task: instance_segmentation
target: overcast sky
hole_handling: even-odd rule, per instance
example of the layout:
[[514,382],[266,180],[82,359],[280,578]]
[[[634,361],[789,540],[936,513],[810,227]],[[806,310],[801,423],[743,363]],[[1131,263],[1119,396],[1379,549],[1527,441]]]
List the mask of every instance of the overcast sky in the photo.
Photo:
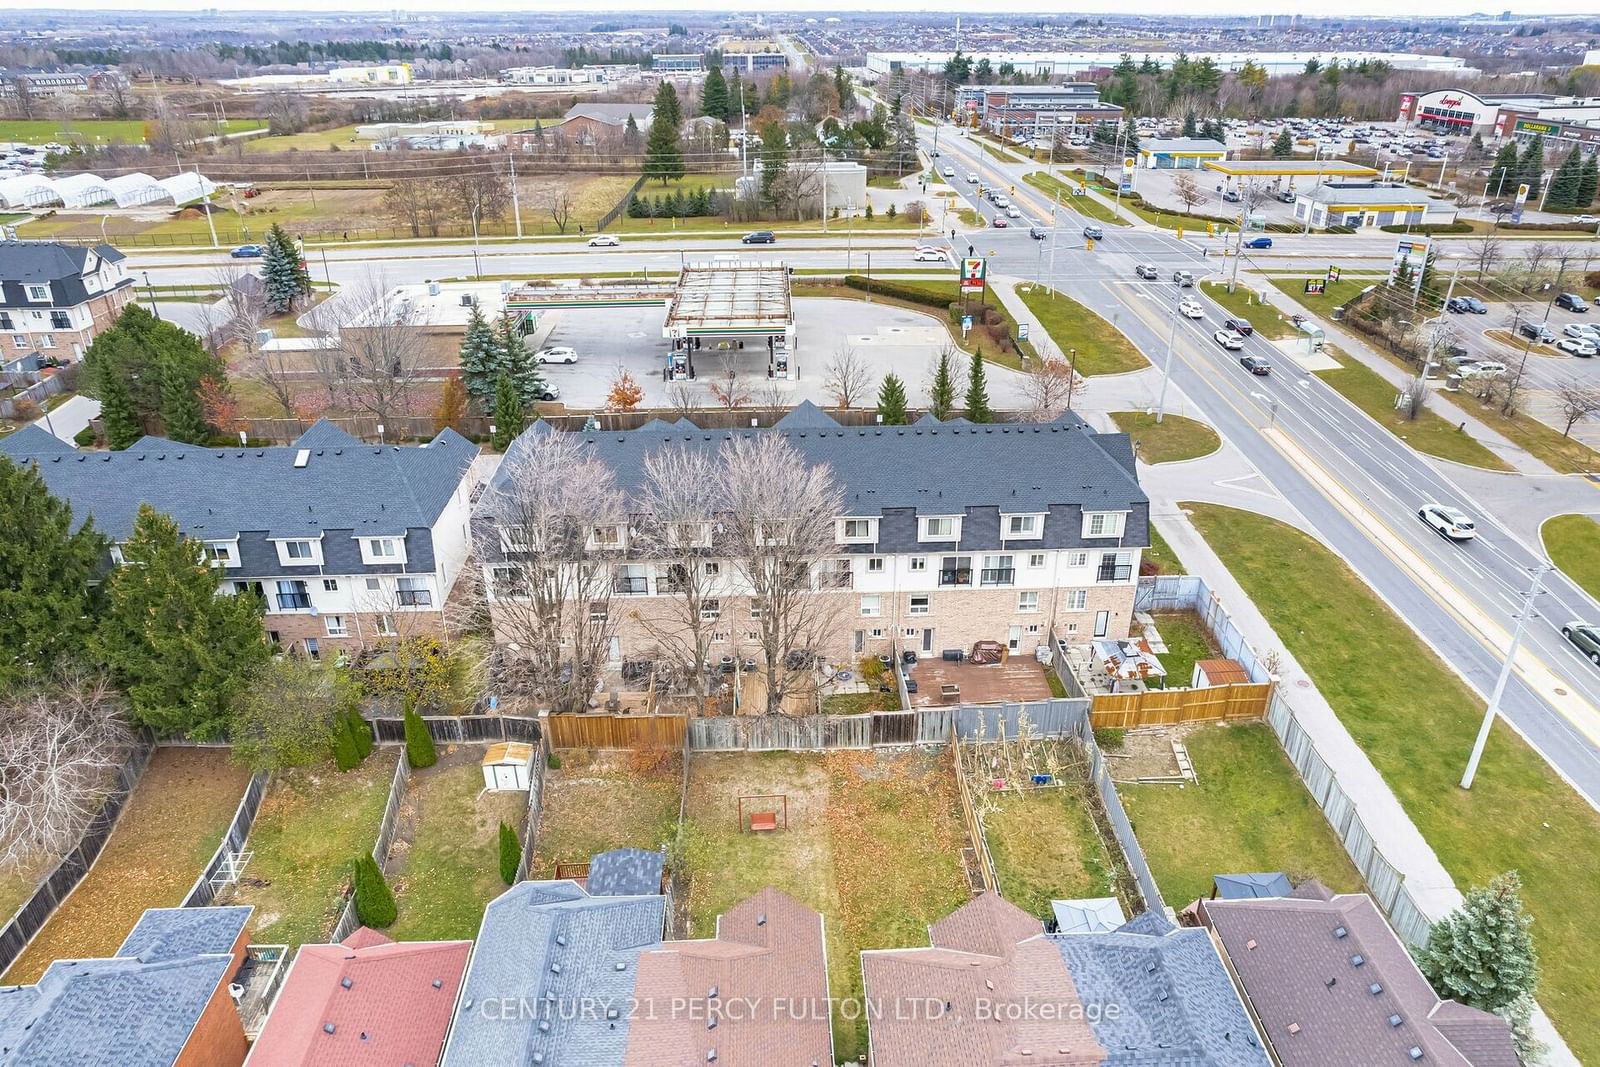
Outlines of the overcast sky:
[[[689,5],[680,0],[633,0],[624,8],[610,1],[601,7],[569,0],[537,4],[540,11],[585,11],[600,15],[607,11],[736,11],[740,12],[857,11],[870,7],[871,11],[972,11],[971,0],[872,0],[871,4],[809,0],[713,0]],[[437,0],[403,3],[380,0],[277,0],[269,10],[312,10],[320,12],[405,10],[423,12],[481,11],[527,12],[528,0],[468,0],[464,4]],[[1519,14],[1577,15],[1597,13],[1596,0],[1534,0],[1530,3],[1502,2],[1485,5],[1482,0],[1428,0],[1421,15],[1440,16],[1509,10]],[[1294,9],[1293,3],[1252,3],[1247,0],[1141,0],[1137,10],[1143,14],[1211,15],[1220,14],[1283,14]],[[129,11],[192,11],[212,7],[241,12],[266,9],[259,2],[230,3],[225,0],[208,3],[191,0],[92,0],[74,12],[102,10]],[[1128,12],[1127,0],[1071,0],[1070,4],[1036,2],[1015,8],[1003,4],[998,10],[1071,14],[1102,12]],[[1341,0],[1335,12],[1323,7],[1325,13],[1343,15],[1395,15],[1397,5],[1391,0]],[[61,0],[6,0],[5,8],[62,9]]]

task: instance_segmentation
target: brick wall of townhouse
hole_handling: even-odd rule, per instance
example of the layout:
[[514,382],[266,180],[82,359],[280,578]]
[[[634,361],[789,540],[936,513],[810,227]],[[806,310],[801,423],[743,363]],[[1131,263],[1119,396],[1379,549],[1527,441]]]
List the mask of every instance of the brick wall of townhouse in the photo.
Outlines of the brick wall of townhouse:
[[69,327],[52,327],[48,310],[40,309],[41,318],[36,320],[32,315],[33,309],[7,309],[11,328],[0,329],[0,352],[8,359],[36,351],[68,362],[80,359],[95,337],[113,324],[133,295],[133,285],[125,286],[96,294],[83,304],[71,309],[59,308],[49,310],[65,311],[73,325]]
[[[371,612],[329,613],[266,613],[263,618],[263,627],[269,636],[274,635],[281,646],[305,651],[307,638],[317,641],[318,654],[330,654],[340,650],[352,652],[387,639],[417,636],[440,636],[443,632],[443,619],[440,610],[384,613]],[[333,633],[328,624],[335,618],[343,625],[335,624]]]

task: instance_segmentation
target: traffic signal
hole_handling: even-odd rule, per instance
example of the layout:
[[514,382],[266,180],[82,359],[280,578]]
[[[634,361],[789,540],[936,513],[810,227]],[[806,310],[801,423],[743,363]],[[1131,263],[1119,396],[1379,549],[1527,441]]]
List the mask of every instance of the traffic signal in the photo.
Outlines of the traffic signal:
[[1184,231],[1181,226],[1176,229],[1176,236],[1178,240],[1182,240],[1184,236]]
[[1086,238],[1086,250],[1093,250],[1095,246],[1095,239],[1091,238]]

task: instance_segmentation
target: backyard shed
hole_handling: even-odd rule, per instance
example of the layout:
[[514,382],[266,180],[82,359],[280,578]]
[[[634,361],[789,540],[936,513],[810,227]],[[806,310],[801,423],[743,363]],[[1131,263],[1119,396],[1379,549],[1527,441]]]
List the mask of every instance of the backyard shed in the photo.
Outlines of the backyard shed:
[[1195,663],[1190,683],[1192,688],[1205,688],[1236,684],[1250,684],[1253,680],[1246,669],[1237,660],[1217,658],[1200,660]]
[[489,746],[482,761],[485,790],[516,790],[525,791],[530,788],[534,755],[534,746],[520,742],[501,742]]
[[1256,872],[1236,874],[1220,874],[1215,876],[1212,899],[1234,900],[1260,898],[1278,898],[1291,896],[1293,888],[1287,876],[1281,872]]
[[1057,933],[1068,934],[1088,933],[1093,934],[1110,933],[1121,927],[1127,920],[1120,903],[1116,897],[1103,897],[1069,900],[1051,900],[1051,907]]

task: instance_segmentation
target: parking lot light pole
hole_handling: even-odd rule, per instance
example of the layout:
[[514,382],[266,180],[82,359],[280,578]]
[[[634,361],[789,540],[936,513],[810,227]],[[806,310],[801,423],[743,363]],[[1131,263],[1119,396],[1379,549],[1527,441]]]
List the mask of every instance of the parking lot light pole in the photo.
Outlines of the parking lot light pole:
[[1535,569],[1532,583],[1525,594],[1522,608],[1518,613],[1507,653],[1490,698],[1459,787],[1466,790],[1471,788],[1493,723],[1498,715],[1500,705],[1520,644],[1527,620],[1534,615],[1533,602],[1541,592],[1541,583],[1549,563],[1542,560]]

